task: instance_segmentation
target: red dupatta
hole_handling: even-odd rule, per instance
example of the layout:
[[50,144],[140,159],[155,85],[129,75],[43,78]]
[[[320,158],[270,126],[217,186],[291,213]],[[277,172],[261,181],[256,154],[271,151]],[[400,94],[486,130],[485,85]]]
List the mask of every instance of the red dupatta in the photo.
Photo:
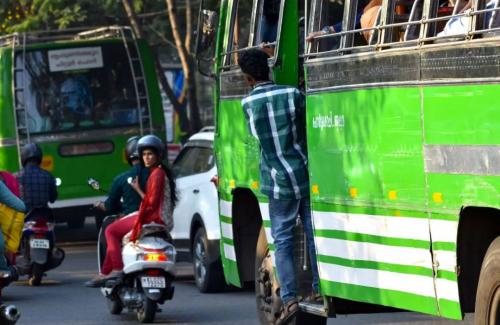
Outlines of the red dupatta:
[[153,167],[150,175],[147,181],[145,195],[140,205],[137,219],[133,227],[131,237],[131,241],[136,241],[141,232],[142,226],[149,223],[157,223],[164,224],[162,217],[166,173],[160,165],[156,167]]

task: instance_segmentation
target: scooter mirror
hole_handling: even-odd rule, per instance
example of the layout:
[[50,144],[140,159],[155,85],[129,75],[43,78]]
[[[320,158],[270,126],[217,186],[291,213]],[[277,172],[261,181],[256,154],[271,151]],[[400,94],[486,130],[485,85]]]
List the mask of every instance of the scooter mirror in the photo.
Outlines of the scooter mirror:
[[55,179],[56,185],[57,186],[61,186],[62,182],[61,178],[57,178]]
[[96,180],[90,177],[89,177],[87,182],[89,186],[93,189],[97,191],[100,190],[100,183]]

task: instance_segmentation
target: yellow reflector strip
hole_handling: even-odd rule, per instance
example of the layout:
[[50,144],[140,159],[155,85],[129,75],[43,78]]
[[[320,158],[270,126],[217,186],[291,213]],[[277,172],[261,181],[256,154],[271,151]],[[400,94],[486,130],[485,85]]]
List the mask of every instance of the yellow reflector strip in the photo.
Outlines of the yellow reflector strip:
[[388,198],[391,200],[396,200],[397,198],[397,191],[393,190],[392,190],[388,192]]
[[356,188],[350,188],[349,191],[349,193],[352,198],[356,198],[358,195],[358,189]]
[[313,184],[315,185],[312,185],[312,193],[316,195],[320,194],[319,193],[319,186],[317,184]]
[[434,202],[437,203],[442,203],[443,201],[442,193],[438,192],[434,192],[432,197]]
[[41,164],[41,168],[51,172],[54,170],[54,160],[53,156],[47,155],[48,156],[43,156]]

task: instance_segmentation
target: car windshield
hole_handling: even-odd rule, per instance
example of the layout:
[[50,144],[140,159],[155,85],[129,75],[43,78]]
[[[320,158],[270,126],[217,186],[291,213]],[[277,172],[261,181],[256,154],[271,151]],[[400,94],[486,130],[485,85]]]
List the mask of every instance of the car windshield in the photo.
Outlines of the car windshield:
[[[16,73],[16,88],[24,88],[24,92],[18,92],[16,99],[19,103],[25,102],[28,120],[28,128],[30,133],[42,133],[64,131],[76,131],[84,129],[91,129],[133,125],[138,123],[138,114],[137,103],[130,66],[126,53],[122,44],[102,44],[104,45],[55,49],[45,49],[26,52],[25,79],[23,84],[22,73]],[[22,55],[18,54],[16,58],[16,66],[22,66]]]

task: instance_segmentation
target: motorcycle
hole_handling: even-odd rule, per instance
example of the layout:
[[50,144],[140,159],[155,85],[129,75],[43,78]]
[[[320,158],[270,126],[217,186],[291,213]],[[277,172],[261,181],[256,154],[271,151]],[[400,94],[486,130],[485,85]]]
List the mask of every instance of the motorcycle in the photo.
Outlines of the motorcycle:
[[[122,251],[122,257],[124,266],[122,276],[108,280],[101,286],[101,291],[106,299],[108,308],[111,314],[120,314],[124,308],[136,313],[139,323],[150,323],[154,321],[156,313],[162,310],[157,306],[173,298],[175,289],[173,282],[175,274],[176,250],[172,244],[172,240],[165,226],[160,224],[145,224],[142,229],[139,239],[135,242],[127,242],[127,236],[125,236]],[[116,220],[119,216],[107,216],[104,220],[98,236],[98,266],[100,272],[105,257],[106,247],[104,232],[106,227]],[[95,190],[100,190],[99,182],[89,177],[88,184]]]
[[46,271],[58,267],[64,259],[65,255],[63,250],[55,247],[55,235],[54,231],[55,223],[48,221],[53,217],[49,208],[38,208],[32,210],[26,215],[21,242],[21,255],[17,260],[17,265],[21,275],[27,274],[29,277],[28,283],[32,286],[39,286]]

